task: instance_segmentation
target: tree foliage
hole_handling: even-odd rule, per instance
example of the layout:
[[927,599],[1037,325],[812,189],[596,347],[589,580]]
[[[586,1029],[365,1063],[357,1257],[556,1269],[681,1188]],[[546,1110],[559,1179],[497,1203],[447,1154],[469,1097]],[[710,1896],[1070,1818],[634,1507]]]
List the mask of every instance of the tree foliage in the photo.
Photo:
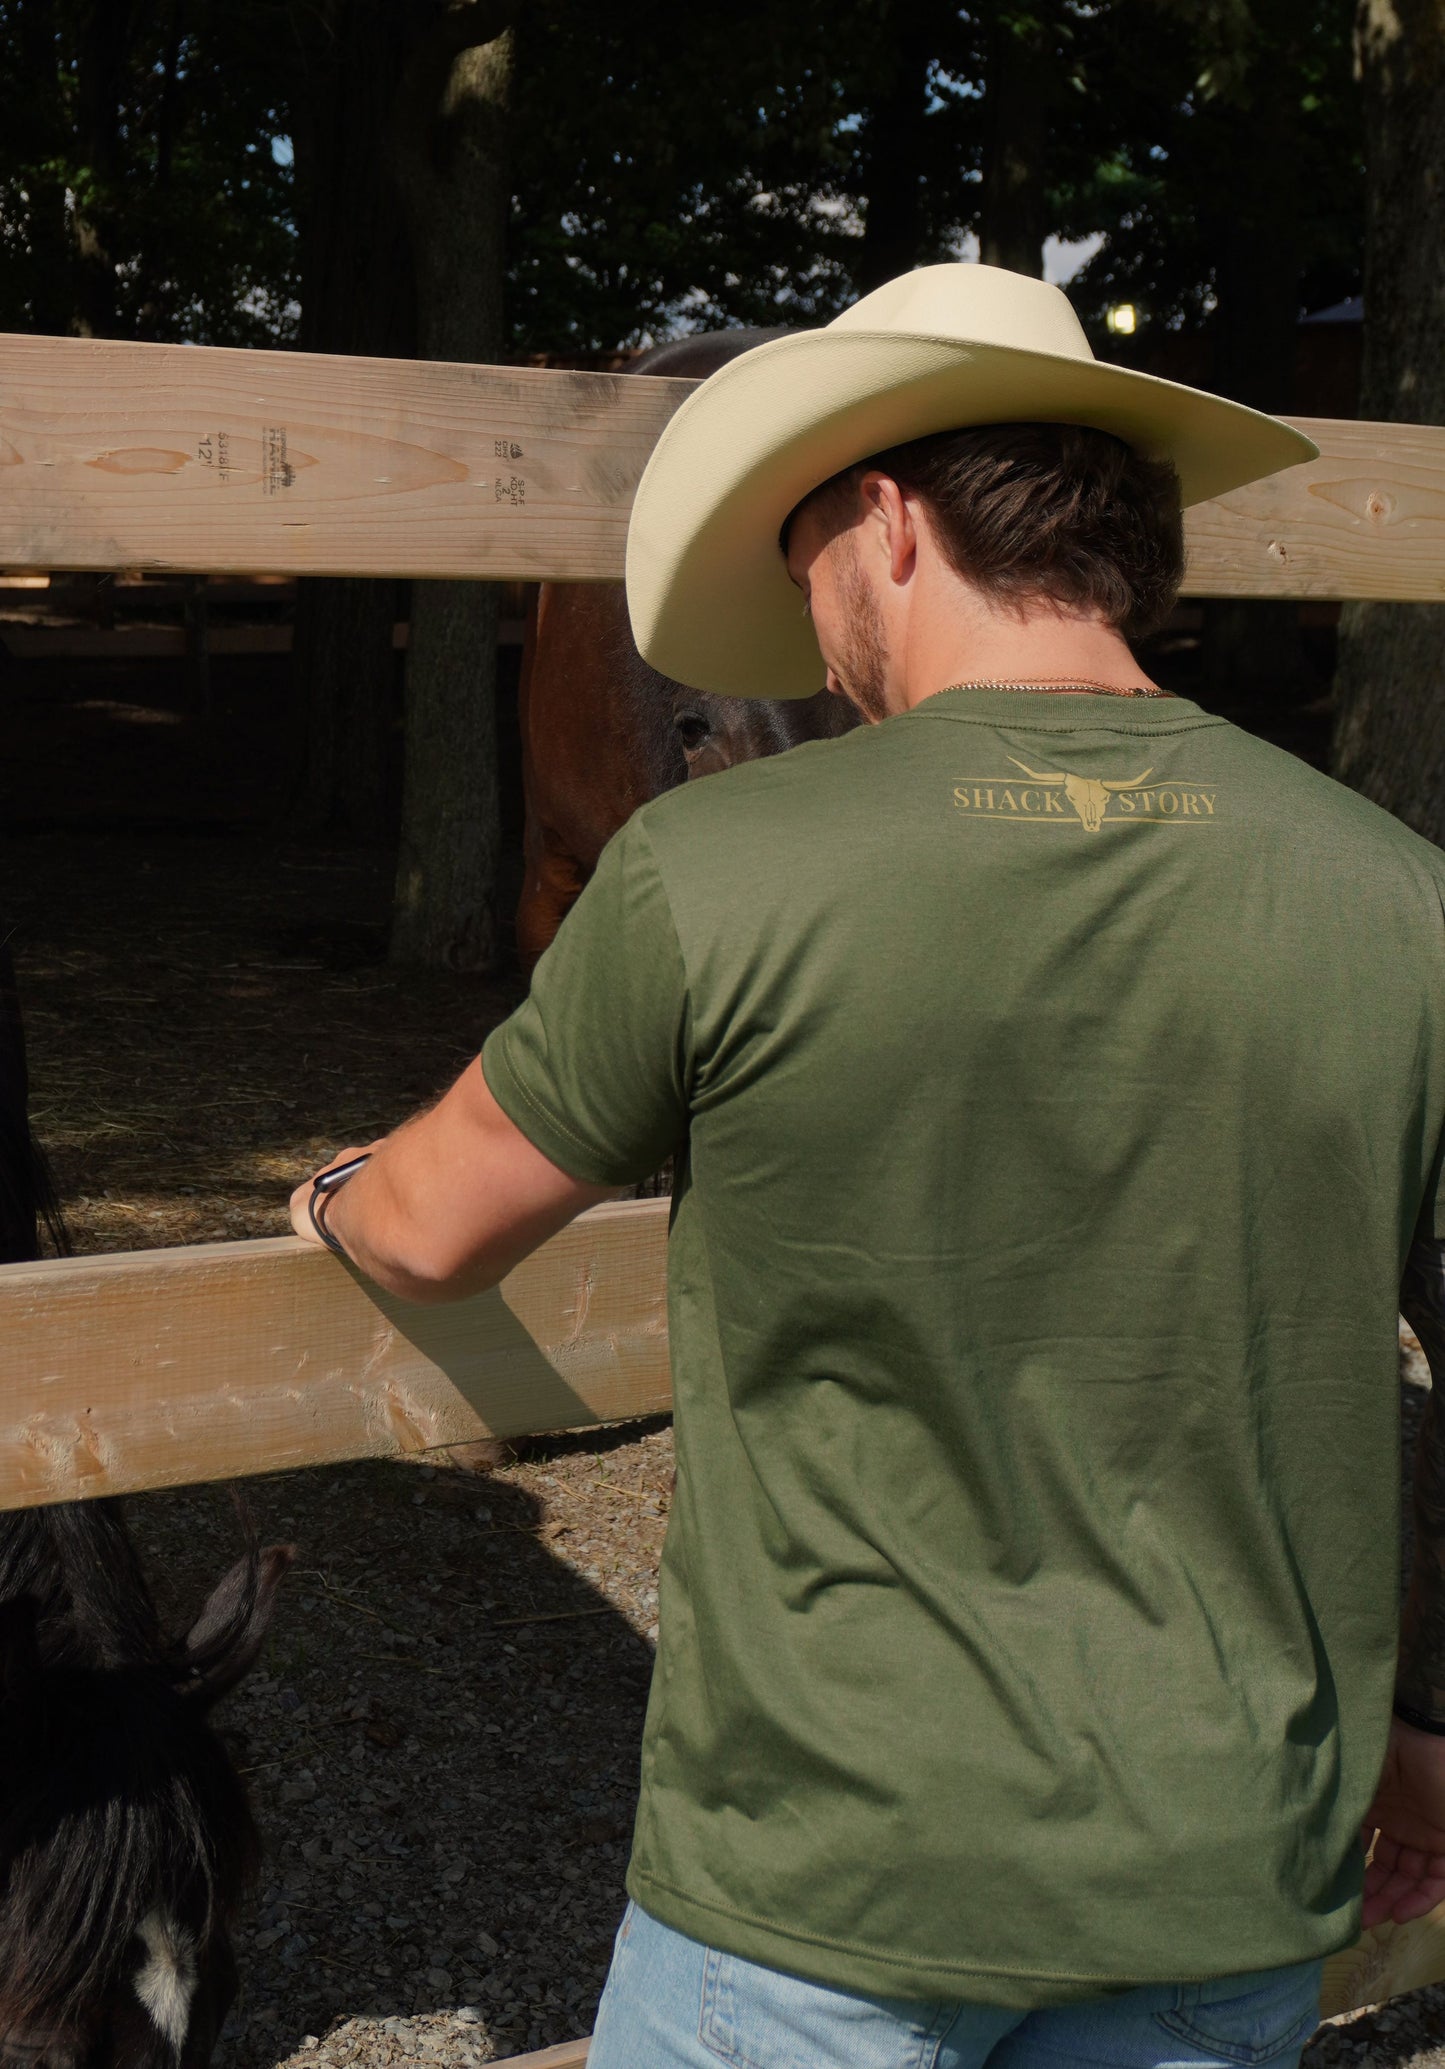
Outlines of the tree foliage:
[[1362,259],[1364,180],[1357,91],[1353,77],[1350,9],[1339,0],[1115,0],[1079,25],[1075,40],[1075,118],[1060,130],[1053,193],[1054,228],[1067,237],[1102,236],[1104,245],[1070,285],[1081,314],[1100,328],[1108,305],[1130,301],[1148,324],[1172,330],[1206,331],[1230,289],[1232,260],[1244,248],[1260,252],[1297,313],[1359,292]]
[[1272,278],[1299,307],[1317,307],[1359,289],[1364,183],[1347,8],[1340,0],[979,0],[968,9],[936,0],[848,0],[681,10],[642,0],[626,14],[565,0],[522,25],[518,73],[512,261],[512,322],[521,350],[601,350],[687,327],[824,320],[858,293],[907,266],[977,248],[996,261],[1035,270],[1045,234],[1103,242],[1072,288],[1083,315],[1100,336],[1109,304],[1131,301],[1149,326],[1207,332],[1228,293],[1233,255],[1273,246]]
[[259,65],[242,41],[246,14],[223,0],[0,0],[0,328],[234,344],[287,342],[295,331],[298,291],[289,160],[272,146],[285,132],[276,67]]
[[512,324],[522,350],[594,349],[643,340],[680,320],[691,327],[812,320],[830,313],[847,291],[850,198],[844,184],[848,153],[834,138],[845,115],[836,80],[819,62],[823,41],[812,7],[784,10],[744,2],[737,11],[681,10],[645,0],[628,13],[573,0],[520,25],[513,134]]
[[[1361,0],[1359,22],[1370,168],[1366,285],[1367,308],[1385,315],[1368,323],[1361,400],[1365,415],[1427,425],[1445,422],[1445,18],[1438,0]],[[1342,617],[1335,756],[1336,773],[1438,844],[1445,843],[1445,709],[1439,691],[1445,664],[1445,605],[1365,602],[1347,605]]]
[[[1363,180],[1348,8],[1341,0],[906,0],[747,0],[682,9],[656,0],[605,10],[587,0],[519,7],[508,293],[511,336],[517,352],[603,351],[685,328],[820,321],[890,272],[977,246],[1009,264],[1035,263],[1043,234],[1105,240],[1073,286],[1076,302],[1097,327],[1108,304],[1129,300],[1154,327],[1207,331],[1228,291],[1231,252],[1272,239],[1299,304],[1315,307],[1359,288]],[[350,32],[351,0],[0,0],[0,324],[218,342],[287,342],[295,336],[301,289],[289,140],[303,125],[308,68]],[[404,40],[428,8],[378,0]]]
[[[603,349],[684,328],[820,322],[898,264],[870,264],[881,242],[905,265],[951,253],[976,216],[980,145],[975,121],[980,35],[978,20],[936,0],[845,0],[833,7],[809,0],[787,9],[747,0],[730,9],[681,9],[643,0],[626,13],[565,0],[543,20],[524,20],[520,34],[514,153],[512,324],[522,349]],[[877,235],[884,214],[903,231]]]

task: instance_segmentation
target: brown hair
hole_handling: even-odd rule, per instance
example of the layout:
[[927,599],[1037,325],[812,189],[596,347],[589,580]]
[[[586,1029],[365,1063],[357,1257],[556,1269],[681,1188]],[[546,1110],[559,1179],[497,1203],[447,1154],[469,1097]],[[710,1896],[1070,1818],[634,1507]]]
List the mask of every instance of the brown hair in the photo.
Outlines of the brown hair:
[[782,528],[783,548],[796,511],[809,507],[831,531],[841,531],[855,515],[857,483],[864,472],[877,469],[926,504],[942,548],[956,570],[993,602],[1016,603],[1043,598],[1069,609],[1095,611],[1130,640],[1145,636],[1162,624],[1175,602],[1184,569],[1179,480],[1171,463],[1143,456],[1109,433],[1077,425],[1028,422],[990,425],[936,433],[877,453],[828,479],[800,503]]

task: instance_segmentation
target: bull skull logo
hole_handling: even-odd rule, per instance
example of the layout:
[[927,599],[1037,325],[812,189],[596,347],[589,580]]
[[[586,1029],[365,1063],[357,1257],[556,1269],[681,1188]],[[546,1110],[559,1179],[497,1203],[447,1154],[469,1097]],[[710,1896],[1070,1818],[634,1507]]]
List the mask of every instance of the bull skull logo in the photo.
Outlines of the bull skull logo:
[[1104,820],[1109,794],[1137,790],[1152,772],[1152,765],[1133,780],[1115,781],[1080,776],[1072,772],[1040,772],[1033,770],[1013,756],[1009,758],[1035,784],[1051,787],[1062,786],[1065,796],[1077,813],[1086,832],[1098,833]]

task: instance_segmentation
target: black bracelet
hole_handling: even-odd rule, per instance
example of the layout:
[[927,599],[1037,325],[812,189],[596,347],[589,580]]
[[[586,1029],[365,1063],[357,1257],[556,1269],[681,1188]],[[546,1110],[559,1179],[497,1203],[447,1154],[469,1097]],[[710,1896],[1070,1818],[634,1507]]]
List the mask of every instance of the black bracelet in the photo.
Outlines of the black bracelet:
[[324,1207],[329,1196],[354,1177],[370,1159],[370,1152],[359,1156],[320,1174],[314,1179],[308,1203],[309,1217],[313,1227],[323,1243],[338,1256],[348,1256],[342,1245],[326,1226]]
[[1411,1727],[1431,1735],[1445,1737],[1445,1719],[1435,1718],[1396,1699],[1393,1705],[1393,1715]]

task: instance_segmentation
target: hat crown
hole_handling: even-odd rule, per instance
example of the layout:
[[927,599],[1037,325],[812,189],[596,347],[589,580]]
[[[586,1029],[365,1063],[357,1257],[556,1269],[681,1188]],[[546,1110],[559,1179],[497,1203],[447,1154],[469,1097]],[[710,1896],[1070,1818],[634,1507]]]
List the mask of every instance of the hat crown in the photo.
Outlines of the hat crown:
[[747,350],[700,382],[665,427],[638,487],[628,532],[626,593],[638,650],[658,673],[723,696],[788,698],[813,694],[824,676],[817,643],[779,550],[779,527],[809,490],[865,457],[918,439],[974,426],[1045,422],[1093,427],[1174,464],[1186,506],[1314,456],[1316,446],[1297,429],[1230,401],[1095,357],[1066,295],[1040,280],[981,264],[954,262],[921,268],[874,290],[826,327],[793,332]]
[[983,263],[949,262],[919,268],[879,287],[848,308],[825,328],[831,331],[897,332],[1020,349],[1086,361],[1094,357],[1074,308],[1061,289],[1037,279]]

